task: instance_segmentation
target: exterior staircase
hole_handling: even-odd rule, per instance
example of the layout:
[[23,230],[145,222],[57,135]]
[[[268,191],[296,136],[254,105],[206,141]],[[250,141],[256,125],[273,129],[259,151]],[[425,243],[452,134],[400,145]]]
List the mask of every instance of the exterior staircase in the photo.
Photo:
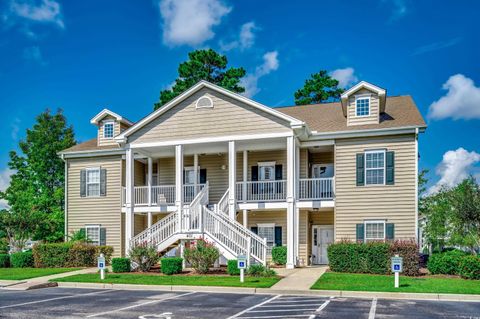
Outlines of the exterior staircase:
[[142,245],[147,245],[156,247],[159,252],[165,252],[169,250],[181,240],[190,240],[202,238],[214,244],[225,258],[230,259],[234,259],[241,255],[245,255],[248,261],[265,264],[267,259],[267,246],[266,241],[235,220],[230,219],[226,210],[228,210],[228,190],[216,206],[215,204],[213,210],[207,207],[209,187],[207,183],[203,189],[198,193],[190,204],[185,206],[179,211],[173,212],[132,238],[131,243],[131,247]]

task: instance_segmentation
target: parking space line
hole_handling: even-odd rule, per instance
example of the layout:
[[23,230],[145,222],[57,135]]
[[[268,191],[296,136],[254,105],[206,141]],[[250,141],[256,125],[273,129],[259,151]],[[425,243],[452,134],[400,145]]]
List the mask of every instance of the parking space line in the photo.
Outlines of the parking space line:
[[[267,319],[274,318],[286,318],[285,315],[281,315],[275,316],[275,315],[273,316],[257,316],[245,317],[241,317],[241,319],[254,319],[269,318]],[[288,318],[309,318],[308,315],[302,314],[304,315],[288,315]]]
[[264,308],[273,307],[277,308],[286,307],[292,307],[292,306],[296,307],[300,307],[315,306],[318,304],[318,300],[317,303],[303,304],[297,304],[291,305],[293,304],[286,305],[278,304],[272,305],[274,304],[270,303],[266,305],[261,306],[258,308]]
[[315,310],[315,313],[309,316],[309,319],[313,319],[328,305],[333,297],[329,297],[331,298],[327,300]]
[[117,309],[100,313],[92,314],[85,317],[88,318],[95,317],[112,313],[120,312],[121,311],[130,309],[146,305],[154,303],[162,302],[168,300],[179,298],[184,296],[189,295],[196,293],[197,292],[188,292],[190,293],[186,293],[169,297],[161,299],[153,300],[139,304],[137,304]]
[[282,296],[283,295],[277,295],[269,299],[251,307],[244,310],[234,315],[227,318],[227,319],[231,319],[236,318],[247,312],[248,312],[254,309],[270,302]]
[[318,298],[316,299],[308,299],[300,300],[302,299],[296,300],[284,300],[284,299],[272,302],[270,303],[272,304],[276,304],[293,303],[297,303],[314,302],[318,302]]
[[374,319],[375,317],[377,302],[377,298],[374,298],[373,297],[372,302],[370,310],[368,319]]
[[303,311],[314,311],[318,309],[316,308],[311,308],[309,309],[280,309],[262,310],[252,310],[248,312],[251,313],[257,313],[274,312],[287,312],[296,311],[294,312]]
[[52,298],[34,301],[21,303],[17,304],[4,306],[0,306],[0,309],[10,308],[14,307],[27,305],[41,303],[45,302],[71,298],[92,295],[100,294],[115,291],[113,290],[101,290],[103,291],[99,291],[83,294],[77,294],[66,296]]

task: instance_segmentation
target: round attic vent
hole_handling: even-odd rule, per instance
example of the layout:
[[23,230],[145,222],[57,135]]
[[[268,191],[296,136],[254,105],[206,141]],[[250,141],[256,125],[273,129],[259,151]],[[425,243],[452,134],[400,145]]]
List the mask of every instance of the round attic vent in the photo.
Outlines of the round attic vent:
[[207,96],[203,96],[199,98],[196,103],[196,108],[213,108],[213,102],[211,98]]

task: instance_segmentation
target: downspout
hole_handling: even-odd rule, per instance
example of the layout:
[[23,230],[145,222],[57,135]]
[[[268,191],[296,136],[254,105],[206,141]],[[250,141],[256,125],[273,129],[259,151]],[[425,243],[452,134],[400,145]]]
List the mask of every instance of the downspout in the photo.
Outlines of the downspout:
[[64,157],[64,154],[62,154],[61,157],[65,164],[64,181],[64,242],[68,241],[68,190],[68,164]]
[[419,250],[421,250],[420,243],[421,245],[421,240],[419,237],[419,222],[418,217],[419,219],[418,210],[418,180],[419,182],[418,173],[419,175],[418,168],[419,155],[418,150],[418,138],[419,130],[417,127],[415,130],[415,236],[416,242],[419,248]]

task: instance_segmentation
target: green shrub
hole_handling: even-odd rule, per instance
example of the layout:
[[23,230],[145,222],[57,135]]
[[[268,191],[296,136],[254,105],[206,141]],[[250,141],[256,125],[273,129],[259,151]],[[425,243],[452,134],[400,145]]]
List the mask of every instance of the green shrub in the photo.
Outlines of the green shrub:
[[473,256],[465,256],[460,259],[459,268],[459,273],[462,278],[467,279],[471,279],[480,280],[480,257],[475,256],[471,255]]
[[130,272],[130,265],[131,263],[129,258],[113,258],[112,261],[112,270],[115,274],[116,273]]
[[114,250],[112,246],[96,246],[96,252],[97,258],[102,252],[104,255],[107,266],[108,265],[112,262],[111,261]]
[[6,268],[10,267],[10,256],[7,254],[0,254],[0,268]]
[[34,261],[32,252],[18,252],[10,255],[10,263],[12,267],[17,268],[22,268],[33,267],[34,265]]
[[249,276],[256,277],[271,277],[276,276],[276,272],[272,269],[270,269],[266,267],[261,264],[253,264],[247,269],[247,273]]
[[238,266],[238,262],[237,259],[232,259],[234,260],[228,260],[227,265],[227,273],[232,276],[240,275],[240,269],[236,266]]
[[161,272],[167,275],[177,274],[182,272],[183,268],[182,263],[183,265],[183,258],[175,257],[167,257],[165,258],[161,258]]
[[271,252],[272,256],[272,261],[277,265],[285,265],[287,261],[287,247],[285,246],[275,246],[277,247],[273,247]]
[[329,265],[331,270],[337,272],[362,273],[385,274],[388,272],[390,262],[389,261],[389,256],[390,244],[381,242],[370,242],[365,244],[347,241],[342,241],[337,243],[331,244],[328,248]]
[[453,250],[445,252],[433,254],[430,257],[428,262],[427,267],[431,274],[447,274],[452,275],[459,274],[460,261],[463,257],[467,255],[465,252],[457,250]]
[[72,245],[71,243],[49,243],[45,244],[35,244],[33,247],[33,251],[34,263],[36,268],[41,268],[66,267],[68,263],[70,250]]
[[159,257],[157,250],[155,248],[146,246],[138,246],[130,249],[129,255],[132,261],[138,264],[138,269],[142,272],[146,272],[150,270],[154,265],[158,263]]
[[71,247],[69,253],[68,261],[66,267],[94,267],[97,263],[97,251],[96,246],[90,244],[79,242],[75,242]]
[[186,247],[184,253],[185,260],[189,263],[196,272],[204,274],[208,272],[209,268],[213,266],[214,262],[218,259],[220,255],[219,251],[213,244],[209,243],[202,239],[198,239],[195,244],[190,243]]
[[394,256],[397,254],[403,258],[403,270],[402,275],[411,276],[416,276],[420,275],[420,257],[418,246],[414,240],[410,240],[404,241],[400,240],[396,240],[391,244],[390,249],[390,257]]

